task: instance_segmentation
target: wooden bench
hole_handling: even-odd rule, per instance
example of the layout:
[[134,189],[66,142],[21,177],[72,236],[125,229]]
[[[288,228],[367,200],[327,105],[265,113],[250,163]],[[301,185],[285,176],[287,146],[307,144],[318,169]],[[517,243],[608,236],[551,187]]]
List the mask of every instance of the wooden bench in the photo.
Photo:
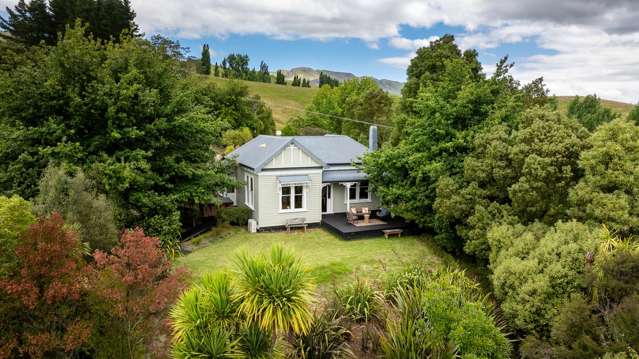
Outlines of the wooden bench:
[[291,228],[303,228],[305,233],[307,228],[307,224],[305,218],[290,218],[292,219],[287,219],[285,225],[288,233],[289,231],[290,233]]
[[386,239],[387,239],[392,235],[396,235],[400,238],[403,231],[402,229],[389,229],[387,230],[382,230]]

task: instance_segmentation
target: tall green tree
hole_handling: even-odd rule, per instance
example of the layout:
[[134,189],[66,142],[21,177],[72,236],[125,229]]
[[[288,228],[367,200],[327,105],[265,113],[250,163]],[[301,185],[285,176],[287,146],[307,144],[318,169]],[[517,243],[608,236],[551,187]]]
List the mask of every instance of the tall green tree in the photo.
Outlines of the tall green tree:
[[300,87],[301,83],[300,79],[298,75],[294,75],[294,77],[291,83],[291,86],[296,87]]
[[[125,37],[118,43],[104,44],[87,36],[85,27],[70,29],[54,48],[34,48],[32,60],[24,62],[14,70],[0,72],[0,121],[8,140],[0,146],[0,189],[29,198],[37,195],[38,181],[50,161],[67,162],[82,168],[91,176],[100,191],[108,195],[122,211],[122,223],[127,227],[142,226],[150,236],[159,236],[166,248],[175,248],[180,234],[180,204],[216,203],[215,193],[234,184],[225,162],[214,161],[211,145],[219,142],[224,129],[237,123],[230,121],[251,121],[250,129],[255,129],[259,122],[253,106],[240,107],[250,116],[245,117],[228,108],[221,98],[243,98],[242,104],[255,103],[246,99],[246,89],[228,92],[212,84],[203,84],[188,80],[186,70],[162,48],[157,48],[143,39]],[[261,111],[265,114],[269,127],[272,122],[269,111]]]
[[338,80],[333,78],[329,75],[324,73],[325,72],[320,72],[319,79],[319,87],[324,87],[322,86],[327,85],[330,87],[335,87],[339,86],[339,82]]
[[[431,44],[432,49],[426,48],[421,51],[422,55],[415,58],[411,67],[415,69],[422,66],[426,69],[414,83],[419,86],[417,98],[410,100],[410,105],[394,124],[397,132],[398,144],[367,155],[363,161],[364,168],[381,201],[397,214],[416,222],[421,226],[436,230],[438,234],[435,238],[450,249],[461,249],[462,241],[458,241],[454,228],[454,224],[437,217],[433,209],[438,179],[448,176],[458,176],[462,171],[465,156],[470,152],[473,139],[480,130],[495,123],[514,123],[526,105],[520,84],[508,73],[511,67],[506,58],[499,62],[492,77],[487,79],[477,66],[476,52],[460,52],[452,41],[452,37],[447,37],[441,41],[436,41]],[[409,100],[410,92],[404,95],[404,99]],[[416,70],[409,70],[412,77]],[[433,74],[427,71],[432,67]]]
[[584,172],[584,176],[572,190],[570,194],[571,207],[570,214],[582,221],[595,224],[604,223],[614,230],[623,235],[639,235],[639,171],[639,126],[624,119],[616,119],[611,122],[601,125],[588,140],[589,148],[582,153],[579,162]]
[[429,46],[418,49],[407,70],[407,80],[402,90],[402,104],[404,109],[408,111],[414,111],[413,107],[420,93],[420,91],[428,87],[436,87],[442,82],[447,75],[447,62],[454,60],[461,60],[469,70],[463,75],[468,76],[470,81],[477,81],[483,77],[481,65],[477,58],[477,51],[470,49],[462,52],[457,45],[453,35],[447,34],[431,42]]
[[271,83],[271,77],[268,66],[264,61],[261,61],[260,63],[259,76],[258,80],[265,83]]
[[514,126],[499,124],[488,127],[475,136],[470,154],[464,158],[462,173],[456,177],[442,177],[438,182],[434,208],[438,218],[454,225],[456,232],[464,242],[464,251],[479,258],[487,259],[490,250],[485,235],[490,227],[503,221],[510,223],[520,222],[526,224],[538,221],[551,225],[561,219],[567,218],[569,192],[583,174],[578,163],[580,154],[587,146],[588,131],[573,119],[564,117],[556,111],[551,111],[545,108],[533,108],[524,112]]
[[58,167],[49,166],[45,171],[39,185],[39,192],[34,202],[34,211],[43,218],[56,212],[62,215],[67,225],[74,226],[78,233],[82,242],[88,245],[90,251],[99,250],[108,251],[118,243],[119,229],[116,223],[116,210],[111,202],[102,194],[97,193],[94,183],[87,178],[81,169],[77,169],[71,176],[62,166]]
[[5,39],[13,41],[18,40],[23,43],[29,45],[37,44],[41,41],[50,44],[55,42],[57,38],[57,32],[58,30],[50,13],[48,5],[46,0],[34,0],[32,1],[20,0],[13,9],[6,7],[7,18],[0,16],[0,29],[9,33],[10,37],[5,37]]
[[286,82],[285,77],[281,70],[278,70],[276,73],[276,82],[274,83],[282,85],[286,85]]
[[610,109],[603,106],[599,98],[595,95],[589,95],[581,99],[578,95],[568,104],[568,115],[576,119],[585,127],[589,130],[592,131],[601,124],[609,122],[620,116]]
[[200,73],[207,75],[211,75],[211,63],[209,46],[208,44],[204,44],[202,50],[200,68]]
[[8,32],[12,41],[18,41],[28,45],[36,45],[42,41],[49,45],[55,45],[59,33],[64,33],[67,26],[71,26],[79,19],[88,25],[87,31],[97,38],[104,40],[118,40],[122,32],[126,32],[132,35],[138,35],[138,27],[134,21],[135,13],[132,9],[129,0],[21,0],[13,9],[7,8],[7,18],[0,17],[0,29]]
[[[392,102],[391,97],[379,87],[375,81],[370,78],[359,78],[346,81],[338,87],[325,86],[319,89],[312,102],[307,108],[305,114],[292,120],[287,124],[286,131],[297,134],[304,134],[309,128],[320,129],[328,133],[341,134],[347,135],[364,144],[368,144],[368,133],[371,122],[383,125],[390,125]],[[388,138],[389,132],[386,128],[380,128],[380,143]]]
[[226,77],[238,79],[248,79],[250,73],[249,64],[249,56],[245,54],[241,54],[231,53],[223,59],[223,63],[228,67],[228,74]]

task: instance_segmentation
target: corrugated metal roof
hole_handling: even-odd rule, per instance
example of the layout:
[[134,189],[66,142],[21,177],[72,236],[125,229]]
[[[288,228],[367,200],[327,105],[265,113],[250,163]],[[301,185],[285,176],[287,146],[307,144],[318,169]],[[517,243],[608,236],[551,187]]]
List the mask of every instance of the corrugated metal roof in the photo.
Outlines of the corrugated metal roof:
[[363,172],[359,170],[324,170],[322,176],[322,182],[326,183],[335,182],[343,182],[358,181],[362,181],[367,179],[367,175]]
[[258,171],[289,144],[292,143],[298,146],[310,156],[315,159],[323,165],[349,164],[356,161],[367,152],[367,148],[358,142],[347,136],[339,135],[313,136],[276,136],[260,135],[230,153],[227,157],[234,158],[241,164]]
[[295,136],[294,138],[307,149],[313,153],[317,157],[325,163],[330,165],[339,164],[349,164],[356,161],[367,152],[367,147],[347,136],[341,135],[326,135],[324,136]]
[[289,176],[278,176],[277,179],[280,184],[289,184],[306,183],[311,182],[310,176],[306,175],[291,175]]
[[257,169],[262,164],[276,155],[290,142],[290,138],[278,136],[265,136],[261,135],[254,138],[250,141],[231,152],[227,157],[236,159],[241,164],[253,169]]

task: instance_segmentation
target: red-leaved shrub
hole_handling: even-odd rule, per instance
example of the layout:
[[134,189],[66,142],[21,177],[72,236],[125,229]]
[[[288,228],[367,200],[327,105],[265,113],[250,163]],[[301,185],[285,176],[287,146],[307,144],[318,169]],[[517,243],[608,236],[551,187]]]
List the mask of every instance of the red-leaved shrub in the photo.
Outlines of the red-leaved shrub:
[[85,345],[91,333],[91,325],[86,297],[89,288],[86,263],[83,257],[82,246],[75,231],[64,228],[64,222],[60,214],[54,213],[48,218],[41,218],[22,235],[15,249],[17,264],[15,272],[0,281],[0,355],[11,357],[19,356],[40,357],[70,356]]
[[170,261],[162,249],[158,238],[145,236],[141,228],[131,231],[125,231],[121,239],[120,245],[112,249],[111,254],[100,251],[94,252],[95,265],[92,289],[96,300],[96,307],[101,314],[99,318],[99,330],[102,334],[95,343],[98,350],[104,357],[123,356],[130,357],[153,350],[158,354],[166,351],[168,330],[165,320],[168,310],[186,286],[187,272],[182,269],[174,270]]

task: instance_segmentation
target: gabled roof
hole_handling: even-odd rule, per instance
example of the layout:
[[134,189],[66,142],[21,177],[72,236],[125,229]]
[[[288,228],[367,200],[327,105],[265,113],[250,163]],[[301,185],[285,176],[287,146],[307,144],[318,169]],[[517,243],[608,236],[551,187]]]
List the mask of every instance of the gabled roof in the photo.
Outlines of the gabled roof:
[[358,161],[358,158],[367,153],[367,148],[358,142],[347,136],[341,135],[309,136],[276,136],[260,135],[230,153],[227,157],[236,159],[240,164],[253,169],[259,171],[290,144],[294,144],[300,148],[308,155],[325,167],[332,165],[347,164]]

